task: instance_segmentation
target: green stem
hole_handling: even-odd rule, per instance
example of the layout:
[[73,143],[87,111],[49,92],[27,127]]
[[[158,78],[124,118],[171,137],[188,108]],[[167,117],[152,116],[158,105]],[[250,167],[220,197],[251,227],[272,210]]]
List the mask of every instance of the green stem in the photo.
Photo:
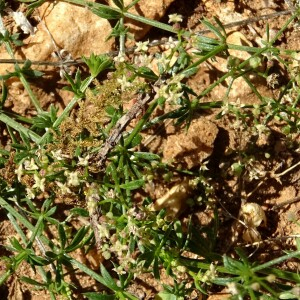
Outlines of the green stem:
[[119,52],[121,55],[125,54],[125,35],[123,30],[125,29],[124,26],[124,18],[123,16],[120,20],[120,24],[121,32],[119,39],[120,39],[119,41],[119,45],[120,47]]
[[[32,232],[33,232],[35,228],[34,227],[27,219],[20,214],[7,202],[1,197],[0,198],[0,206],[4,208],[14,216],[15,218]],[[72,258],[67,255],[65,255],[66,259],[72,263],[72,265],[73,265],[77,267],[82,271],[105,286],[107,286],[105,281],[103,277],[98,274],[76,260]],[[40,234],[39,238],[45,245],[49,246],[53,246],[53,243],[44,236]],[[0,283],[2,279],[4,282],[6,277],[6,279],[12,274],[9,272],[7,272],[0,277]]]
[[192,64],[180,73],[184,75],[189,73],[190,71],[194,69],[203,62],[214,56],[228,48],[226,44],[222,44],[224,45],[220,45],[210,52],[202,57],[194,63]]
[[156,99],[149,107],[146,112],[142,118],[132,131],[125,141],[125,147],[128,147],[134,138],[142,129],[142,128],[149,118],[156,107],[158,103]]
[[99,9],[101,12],[101,9],[108,9],[112,10],[121,14],[125,17],[145,24],[164,30],[172,33],[176,34],[178,31],[173,28],[172,26],[156,21],[148,19],[144,17],[127,12],[123,12],[118,8],[112,7],[110,6],[92,2],[80,0],[64,0],[62,1],[66,2],[79,5],[88,7],[90,9]]
[[263,264],[256,267],[252,268],[252,271],[255,272],[260,271],[264,269],[272,266],[276,264],[278,264],[295,257],[298,256],[300,256],[300,250],[293,252],[286,255],[282,256],[278,258]]
[[5,41],[4,44],[5,42],[5,47],[8,53],[11,57],[12,58],[14,59],[15,57],[13,51],[13,50],[9,41]]
[[19,77],[24,87],[29,95],[30,98],[38,113],[44,112],[43,111],[38,100],[32,91],[28,82],[22,73],[21,73]]
[[2,113],[0,113],[0,121],[2,121],[2,122],[16,130],[16,131],[21,132],[26,136],[30,138],[33,142],[38,143],[41,138],[41,137],[34,132],[29,129],[24,127],[17,122],[13,120],[13,119]]
[[[64,110],[62,113],[56,120],[53,124],[53,128],[57,128],[67,116],[74,106],[80,99],[81,98],[74,97]],[[40,145],[42,145],[47,139],[50,133],[50,131],[48,131],[36,142]]]

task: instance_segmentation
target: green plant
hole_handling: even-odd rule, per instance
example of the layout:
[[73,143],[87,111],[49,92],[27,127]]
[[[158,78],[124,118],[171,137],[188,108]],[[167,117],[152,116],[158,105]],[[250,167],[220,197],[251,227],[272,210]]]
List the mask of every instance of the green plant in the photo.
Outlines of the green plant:
[[[64,74],[68,84],[65,89],[73,93],[73,98],[61,114],[54,105],[46,112],[30,87],[30,82],[44,74],[34,69],[28,60],[21,66],[16,62],[14,71],[3,75],[0,121],[5,125],[9,138],[9,150],[0,148],[0,205],[19,238],[13,237],[5,247],[9,254],[2,257],[5,268],[0,277],[1,284],[16,273],[22,264],[27,264],[38,274],[35,279],[24,275],[19,279],[37,288],[47,290],[52,300],[61,295],[71,300],[78,287],[68,278],[82,272],[92,280],[102,285],[101,291],[77,292],[90,299],[140,299],[131,289],[137,279],[145,273],[158,282],[165,276],[172,279],[172,284],[162,283],[162,291],[156,293],[156,299],[183,299],[193,294],[206,295],[215,287],[226,286],[234,299],[296,299],[299,295],[299,274],[274,266],[300,256],[299,239],[297,239],[297,249],[261,264],[251,260],[240,246],[230,253],[233,257],[218,248],[222,218],[214,175],[202,161],[200,168],[189,170],[182,165],[162,161],[160,153],[149,150],[145,142],[145,133],[156,133],[157,128],[172,120],[179,130],[188,130],[192,122],[201,114],[216,110],[216,119],[230,118],[232,126],[240,135],[249,134],[254,140],[269,131],[275,122],[289,147],[294,151],[300,145],[293,139],[299,131],[299,77],[293,75],[277,97],[272,98],[262,95],[251,79],[251,74],[275,84],[268,69],[262,70],[260,66],[272,60],[278,60],[290,74],[298,75],[297,52],[281,49],[274,43],[300,13],[296,9],[272,40],[267,27],[267,40],[259,47],[228,44],[225,27],[216,17],[213,23],[204,18],[203,23],[210,32],[210,37],[199,35],[132,14],[128,11],[137,1],[125,6],[122,0],[114,0],[115,7],[79,0],[68,0],[66,2],[83,6],[102,18],[118,20],[109,37],[119,38],[119,54],[113,59],[106,55],[92,55],[83,58],[90,75],[84,75],[78,68],[75,75]],[[261,156],[268,157],[265,149],[254,149],[254,142],[241,149],[235,149],[224,173],[237,180],[241,207],[247,183],[267,177],[280,179],[258,160]],[[175,40],[169,41],[169,50],[152,57],[147,53],[148,43],[137,44],[138,63],[126,58],[125,40],[130,36],[124,22],[127,17],[177,35]],[[31,118],[11,113],[5,106],[8,90],[5,81],[13,77],[19,78],[27,92],[36,111],[36,116]],[[200,92],[193,90],[188,80],[194,76],[202,65],[220,57],[228,59],[228,71]],[[259,101],[255,105],[229,101],[234,82],[241,77]],[[153,201],[146,190],[160,182],[177,187],[165,197],[166,206],[158,211],[153,207]],[[101,255],[100,267],[95,270],[73,257],[80,249],[86,256],[94,247]],[[23,45],[18,36],[12,35],[5,29],[1,34],[0,39],[14,60],[14,47]],[[211,92],[222,84],[228,86],[222,100],[208,101]],[[196,222],[193,210],[210,212],[211,220],[202,226]],[[188,214],[170,213],[170,201],[173,206],[175,201],[186,203]],[[251,53],[250,57],[242,61],[230,55],[230,49]],[[45,1],[26,0],[29,13]],[[69,213],[62,213],[58,206],[70,205]],[[128,111],[124,106],[133,101]],[[104,77],[107,70],[111,72],[109,77]]]

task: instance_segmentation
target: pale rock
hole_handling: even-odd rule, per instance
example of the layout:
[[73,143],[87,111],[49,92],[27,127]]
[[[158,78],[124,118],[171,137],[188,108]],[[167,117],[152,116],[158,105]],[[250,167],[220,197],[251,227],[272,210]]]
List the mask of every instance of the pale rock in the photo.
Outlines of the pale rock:
[[211,155],[214,148],[214,142],[216,138],[218,133],[218,129],[216,125],[212,122],[208,120],[204,117],[201,117],[196,120],[192,121],[191,125],[187,131],[183,130],[178,134],[174,134],[169,136],[164,146],[163,153],[163,162],[185,163],[189,169],[195,167],[199,167],[202,161],[207,158]]
[[[231,88],[230,93],[231,98],[235,98],[236,99],[245,95],[252,93],[252,90],[242,77],[237,77],[234,81]],[[236,31],[228,34],[226,42],[229,44],[240,46],[246,46],[253,47],[252,43],[241,33]],[[236,59],[238,64],[250,58],[251,54],[245,51],[242,51],[231,49],[228,50],[231,59]],[[218,70],[224,73],[229,72],[228,64],[228,60],[221,57],[217,57],[216,60],[210,63]],[[227,92],[227,88],[231,83],[232,78],[230,77],[225,80],[226,82],[226,86],[222,85],[217,89],[215,90],[216,94],[224,96]],[[218,95],[215,95],[212,93],[213,97]],[[249,79],[252,79],[252,74]]]
[[30,37],[26,40],[27,46],[24,51],[27,56],[31,56],[31,59],[50,59],[52,52],[56,50],[49,34],[45,26],[46,25],[55,42],[60,49],[64,49],[70,53],[73,58],[78,58],[83,55],[88,56],[92,53],[99,54],[111,51],[113,40],[105,41],[111,31],[111,27],[108,21],[99,17],[84,7],[78,6],[63,2],[59,2],[55,4],[46,2],[39,9],[39,15],[42,16],[42,21],[38,25],[38,30],[35,36]]
[[[58,61],[53,56],[54,51],[63,49],[70,53],[72,58],[79,58],[82,56],[88,56],[92,53],[99,54],[109,52],[112,48],[114,40],[105,41],[111,31],[111,27],[108,21],[97,16],[86,8],[63,2],[52,3],[46,2],[37,9],[41,20],[37,26],[37,30],[35,34],[30,36],[23,41],[24,45],[18,48],[15,54],[15,59],[29,59],[33,61]],[[0,64],[0,75],[6,74],[6,70],[13,71],[13,64]],[[2,45],[0,52],[1,58],[11,58]],[[60,48],[56,49],[55,44]]]

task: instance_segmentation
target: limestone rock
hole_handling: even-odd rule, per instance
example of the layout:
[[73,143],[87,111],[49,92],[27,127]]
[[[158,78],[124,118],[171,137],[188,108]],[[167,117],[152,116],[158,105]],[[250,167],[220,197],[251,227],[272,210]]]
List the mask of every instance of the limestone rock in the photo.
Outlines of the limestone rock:
[[24,51],[27,57],[30,56],[30,59],[49,59],[55,48],[47,29],[47,27],[58,47],[67,51],[71,54],[73,58],[77,58],[83,55],[89,56],[92,53],[98,54],[110,51],[112,46],[113,40],[106,41],[106,39],[111,30],[111,27],[108,21],[97,16],[85,8],[67,3],[63,2],[57,2],[56,4],[50,3],[44,3],[39,9],[39,13],[43,21],[37,25],[38,30],[35,36],[31,36],[24,42],[28,44]]
[[[37,26],[37,30],[35,35],[31,35],[23,41],[24,45],[18,49],[15,55],[17,59],[25,59],[45,61],[54,60],[53,56],[53,52],[57,50],[51,38],[51,34],[55,43],[59,49],[63,49],[70,53],[72,58],[79,58],[83,55],[88,56],[92,53],[98,54],[110,51],[114,40],[105,41],[112,28],[108,21],[97,16],[85,8],[67,3],[63,2],[53,3],[46,2],[38,9],[38,13],[41,19]],[[7,70],[13,70],[13,65],[1,65],[0,74],[5,74]],[[3,46],[0,52],[2,58],[10,58]]]
[[218,129],[216,125],[212,122],[203,117],[192,122],[187,132],[182,130],[179,134],[170,135],[168,138],[163,150],[163,160],[166,162],[185,163],[189,169],[194,167],[198,167],[202,161],[211,155],[213,150],[215,140],[218,133]]

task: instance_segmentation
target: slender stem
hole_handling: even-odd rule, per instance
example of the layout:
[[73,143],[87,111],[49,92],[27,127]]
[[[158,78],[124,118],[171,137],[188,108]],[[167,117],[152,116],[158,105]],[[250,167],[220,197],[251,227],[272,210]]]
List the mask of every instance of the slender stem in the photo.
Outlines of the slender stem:
[[21,73],[19,78],[23,85],[29,95],[30,98],[38,113],[44,112],[43,111],[43,109],[42,109],[38,100],[32,91],[32,90],[26,79],[22,73]]
[[119,39],[119,44],[120,48],[119,53],[120,55],[124,55],[125,53],[125,36],[124,29],[125,31],[124,22],[124,18],[123,16],[120,20],[120,24],[121,32]]
[[[64,110],[62,114],[57,118],[53,125],[53,128],[57,128],[67,116],[74,106],[80,99],[81,98],[74,97]],[[40,145],[44,143],[47,139],[50,133],[50,131],[48,131],[36,142]]]
[[34,132],[29,129],[22,126],[22,125],[15,121],[13,119],[2,113],[0,113],[0,121],[11,127],[17,131],[24,134],[26,136],[30,138],[33,142],[38,143],[41,138],[41,137]]
[[281,263],[290,259],[294,257],[300,256],[300,250],[293,252],[286,255],[282,256],[278,258],[263,264],[252,268],[252,271],[255,272],[260,271],[266,268],[273,266],[273,265]]
[[132,141],[136,135],[140,132],[142,128],[149,118],[154,110],[158,103],[157,100],[151,104],[142,118],[139,122],[135,127],[127,138],[125,142],[125,147],[127,147]]

